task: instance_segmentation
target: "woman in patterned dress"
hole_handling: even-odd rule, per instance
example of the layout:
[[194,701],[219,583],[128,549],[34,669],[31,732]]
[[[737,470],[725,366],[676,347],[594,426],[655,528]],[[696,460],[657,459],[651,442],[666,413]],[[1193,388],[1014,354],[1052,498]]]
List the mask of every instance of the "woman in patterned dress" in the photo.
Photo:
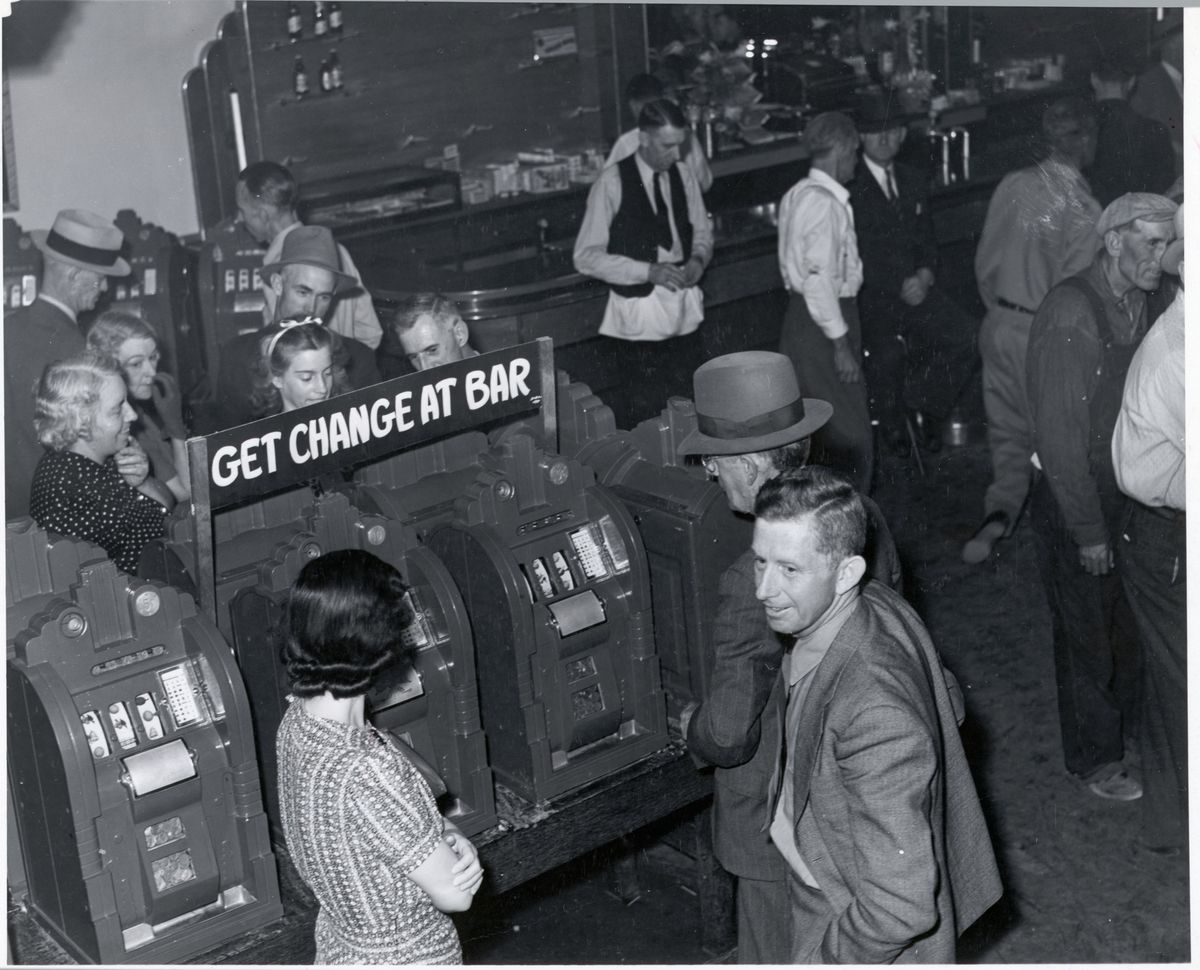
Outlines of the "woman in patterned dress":
[[400,639],[412,620],[403,580],[395,568],[366,551],[346,550],[324,554],[304,566],[290,594],[282,623],[282,649],[293,693],[277,736],[281,820],[289,855],[320,904],[315,931],[317,964],[459,963],[462,958],[458,935],[447,913],[467,910],[484,876],[474,846],[439,813],[428,785],[402,750],[365,720],[365,695],[382,676],[412,662]]
[[91,352],[47,365],[35,392],[34,425],[40,441],[46,449],[35,470],[30,493],[30,513],[41,528],[100,545],[121,570],[134,574],[144,544],[164,534],[166,514],[175,501],[162,483],[149,476],[149,462],[144,451],[130,437],[130,423],[136,415],[126,400],[126,384],[121,374],[109,359]]

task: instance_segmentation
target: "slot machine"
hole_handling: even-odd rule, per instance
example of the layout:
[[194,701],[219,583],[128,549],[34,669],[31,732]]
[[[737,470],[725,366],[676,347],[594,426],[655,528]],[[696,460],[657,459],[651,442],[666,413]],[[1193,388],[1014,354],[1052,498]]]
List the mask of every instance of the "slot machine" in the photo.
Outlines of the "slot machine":
[[215,627],[177,590],[122,574],[110,560],[82,564],[68,592],[49,598],[10,639],[7,667],[7,742],[14,807],[27,868],[27,907],[75,961],[100,963],[180,963],[282,916],[275,862],[268,838],[246,695],[231,652]]
[[203,412],[216,405],[211,396],[216,390],[221,346],[239,334],[252,332],[263,327],[264,300],[261,271],[266,248],[253,238],[241,222],[232,216],[209,230],[196,255],[196,288],[201,334],[200,344],[203,367],[209,378],[205,395],[197,400],[197,409]]
[[365,465],[355,472],[354,502],[361,508],[410,526],[423,536],[432,528],[453,518],[455,500],[465,493],[480,471],[480,458],[489,448],[487,435],[478,431],[468,431],[397,453],[381,461]]
[[142,221],[131,209],[118,211],[115,223],[125,236],[131,273],[126,277],[111,280],[109,284],[110,308],[129,312],[152,324],[159,336],[159,349],[163,359],[162,369],[176,376],[185,401],[194,397],[203,386],[207,375],[204,365],[201,329],[198,324],[194,289],[196,254],[184,248],[174,235],[159,227]]
[[575,414],[565,413],[559,430],[561,439],[581,441],[575,457],[594,471],[597,481],[611,489],[632,516],[646,551],[653,607],[655,636],[669,712],[675,718],[690,701],[707,697],[712,665],[714,627],[719,580],[723,572],[752,544],[752,520],[732,512],[719,484],[708,480],[699,464],[687,464],[676,456],[676,447],[696,425],[694,405],[684,398],[672,398],[659,416],[640,423],[633,431],[601,433],[612,424],[603,412],[609,410],[577,390]]
[[621,503],[582,464],[541,450],[529,436],[516,434],[482,455],[477,479],[456,504],[454,519],[431,530],[425,543],[447,567],[462,593],[475,630],[482,711],[493,773],[512,790],[533,803],[547,801],[642,758],[667,743],[665,711],[652,626],[646,559],[634,525]]
[[[104,550],[90,543],[50,534],[36,526],[31,518],[9,520],[6,530],[6,560],[7,656],[12,658],[12,638],[27,625],[30,618],[54,595],[66,592],[75,581],[81,565],[108,559]],[[16,815],[10,760],[7,799],[7,878],[10,900],[15,904],[24,906],[27,894],[27,877]]]
[[30,237],[12,218],[3,218],[3,248],[4,286],[3,307],[6,312],[30,305],[38,294],[42,268],[42,256]]
[[[417,651],[413,671],[399,681],[387,678],[369,698],[369,720],[404,746],[437,795],[443,811],[469,836],[495,824],[494,793],[480,718],[472,632],[462,600],[446,569],[401,523],[377,514],[360,512],[345,494],[333,491],[316,497],[307,485],[214,514],[216,585],[219,623],[236,653],[249,696],[271,825],[279,832],[275,733],[287,707],[288,683],[274,636],[286,594],[306,562],[332,550],[362,548],[397,566],[409,586],[415,623],[401,635]],[[193,532],[181,522],[171,539],[159,546],[158,570],[170,575],[191,568]]]

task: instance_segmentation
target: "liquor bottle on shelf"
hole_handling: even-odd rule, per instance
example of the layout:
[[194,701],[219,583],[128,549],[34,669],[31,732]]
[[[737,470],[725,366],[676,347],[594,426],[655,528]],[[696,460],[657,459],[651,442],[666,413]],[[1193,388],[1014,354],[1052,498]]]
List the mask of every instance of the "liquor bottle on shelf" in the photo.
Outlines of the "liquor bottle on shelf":
[[286,24],[289,43],[295,43],[301,39],[303,31],[302,20],[299,4],[295,2],[290,2],[287,7]]
[[332,49],[327,61],[329,69],[330,75],[331,90],[336,91],[342,89],[342,71],[340,61],[336,49]]
[[334,0],[329,5],[329,26],[332,33],[336,36],[341,36],[343,28],[343,15],[341,3]]
[[326,10],[326,6],[323,0],[317,0],[314,4],[314,36],[319,38],[327,35],[329,30],[329,24]]
[[333,89],[332,74],[328,59],[321,60],[319,70],[320,86],[322,93],[330,93]]
[[308,94],[310,89],[309,82],[309,77],[303,62],[298,55],[295,59],[293,70],[293,92],[298,99],[302,99]]

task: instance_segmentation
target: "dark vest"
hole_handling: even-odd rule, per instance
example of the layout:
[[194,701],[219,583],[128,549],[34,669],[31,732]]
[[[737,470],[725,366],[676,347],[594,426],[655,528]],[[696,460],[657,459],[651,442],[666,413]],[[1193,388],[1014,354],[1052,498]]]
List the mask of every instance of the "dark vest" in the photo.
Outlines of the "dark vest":
[[[656,262],[655,215],[638,170],[635,153],[618,163],[622,193],[620,206],[610,225],[607,252],[650,263]],[[693,231],[688,214],[686,196],[678,163],[669,169],[671,204],[676,229],[680,238],[684,263],[691,257]],[[653,291],[653,283],[647,282],[642,284],[624,285],[609,284],[612,291],[624,297],[645,297]]]

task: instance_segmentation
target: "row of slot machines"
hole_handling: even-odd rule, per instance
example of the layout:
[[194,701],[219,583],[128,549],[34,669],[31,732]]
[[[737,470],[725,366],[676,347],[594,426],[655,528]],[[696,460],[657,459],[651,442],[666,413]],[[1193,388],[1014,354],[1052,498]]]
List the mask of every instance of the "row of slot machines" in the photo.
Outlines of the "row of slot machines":
[[719,574],[749,543],[749,525],[730,512],[717,484],[675,458],[675,447],[695,424],[691,403],[674,399],[659,417],[629,432],[616,430],[611,411],[586,388],[559,374],[557,440],[521,424],[491,435],[469,430],[361,467],[344,486],[319,493],[306,485],[213,513],[216,623],[197,613],[193,601],[194,523],[182,516],[143,555],[136,579],[117,572],[109,561],[17,522],[8,526],[10,819],[29,874],[21,893],[33,914],[77,957],[102,963],[183,960],[277,916],[279,904],[268,831],[279,837],[274,736],[287,704],[287,679],[273,634],[288,590],[307,561],[336,549],[363,548],[396,565],[409,585],[414,622],[403,635],[417,657],[411,671],[376,685],[368,699],[368,718],[405,748],[430,782],[444,813],[470,836],[496,825],[496,782],[530,803],[548,804],[665,746],[668,717],[704,690],[710,664],[712,614]]

